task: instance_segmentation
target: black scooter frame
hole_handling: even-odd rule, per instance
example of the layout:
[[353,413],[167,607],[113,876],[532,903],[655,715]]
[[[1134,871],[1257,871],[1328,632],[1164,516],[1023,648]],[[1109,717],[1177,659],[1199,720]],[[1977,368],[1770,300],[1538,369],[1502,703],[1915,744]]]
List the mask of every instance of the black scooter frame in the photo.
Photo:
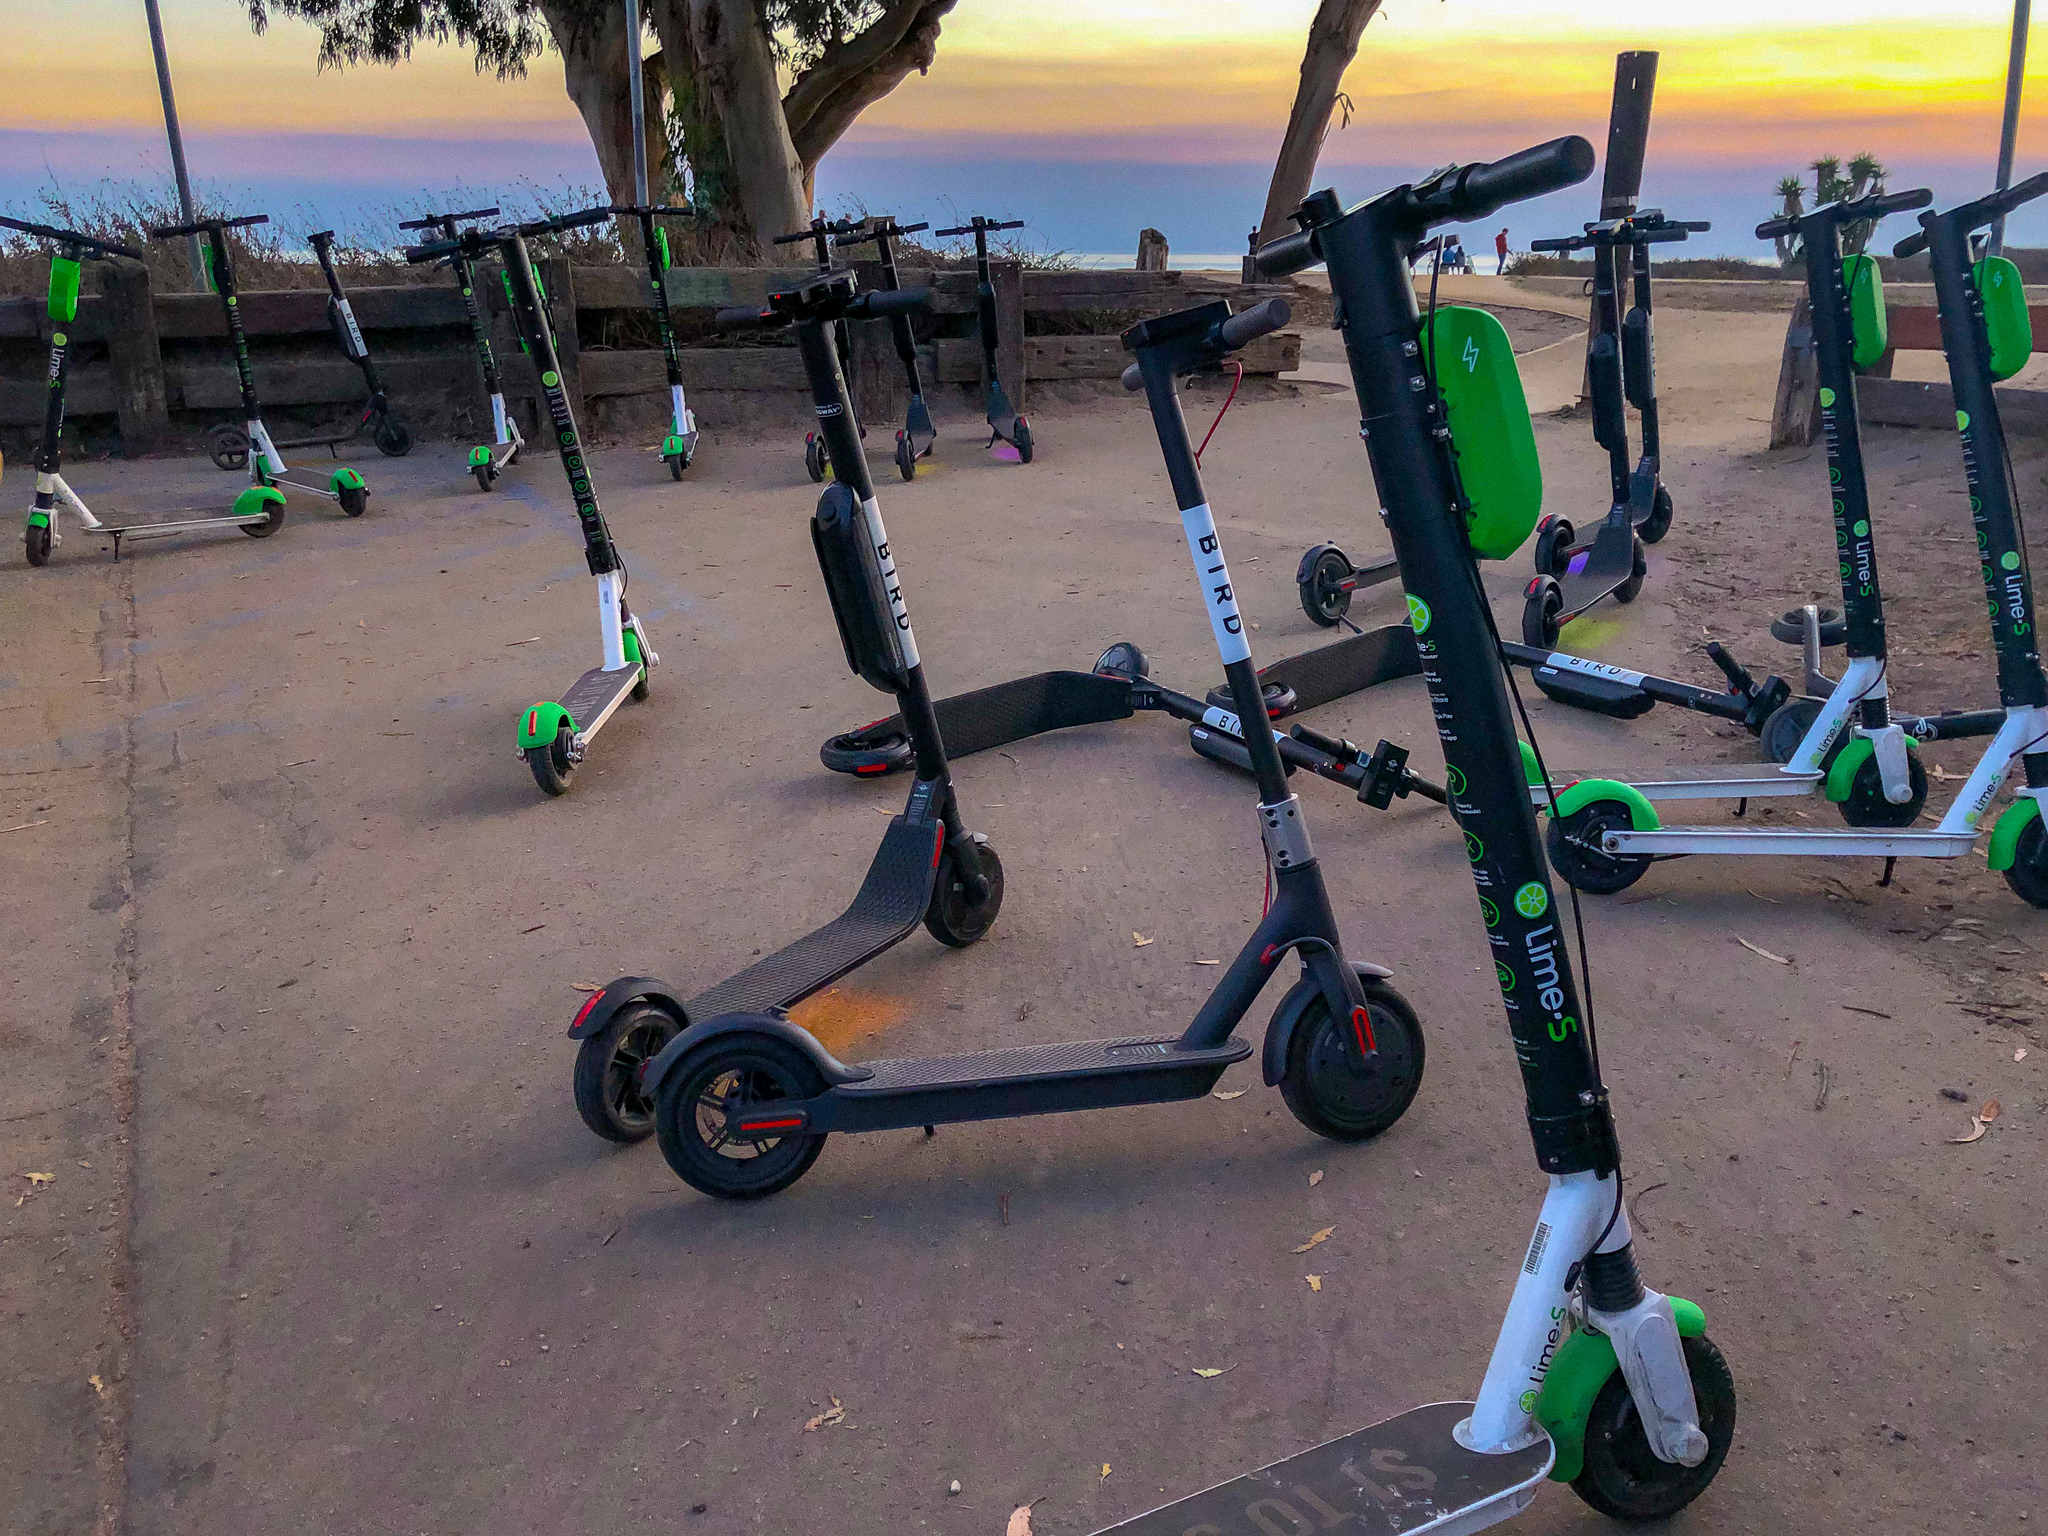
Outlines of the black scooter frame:
[[[898,430],[895,463],[905,482],[915,477],[917,460],[932,455],[937,434],[924,393],[911,316],[898,313],[888,317],[895,350],[904,367],[909,398],[904,429]],[[891,216],[870,219],[865,228],[838,236],[834,244],[842,248],[875,243],[886,291],[898,291],[902,287],[896,260],[895,241],[930,228],[928,221],[902,227]]]
[[[995,221],[976,214],[966,224],[933,232],[941,239],[972,234],[975,243],[977,282],[977,330],[982,347],[985,384],[985,414],[992,434],[987,446],[993,449],[998,441],[1014,446],[1020,462],[1029,463],[1033,457],[1034,441],[1027,417],[1020,415],[1003,388],[998,366],[999,326],[988,248],[989,234],[1023,227],[1025,220]],[[1013,381],[1022,393],[1022,379]]]
[[651,292],[650,305],[656,322],[672,404],[670,431],[664,437],[662,456],[674,480],[680,481],[694,459],[699,437],[692,411],[674,403],[683,401],[684,378],[670,308],[666,281],[669,264],[665,234],[654,222],[660,217],[699,219],[704,216],[695,207],[668,205],[617,205],[612,210],[618,216],[635,218],[639,226],[643,254]]
[[[365,403],[352,428],[344,433],[313,436],[277,442],[279,450],[326,446],[338,458],[338,447],[368,434],[381,454],[398,458],[410,452],[416,436],[410,423],[390,405],[382,378],[355,316],[332,259],[334,230],[313,232],[307,238],[321,268],[329,291],[328,320],[338,347],[363,373],[366,390]],[[241,463],[221,467],[242,468]]]
[[[812,243],[817,272],[821,275],[834,271],[832,245],[834,238],[859,229],[861,220],[852,218],[829,221],[821,214],[815,214],[807,228],[775,237],[771,244],[782,246],[808,241]],[[813,482],[822,483],[830,461],[825,438],[820,431],[806,433],[805,450],[806,470]],[[843,325],[832,325],[830,329],[840,372],[850,391],[853,374],[850,352],[850,339]],[[864,425],[858,435],[865,437]]]

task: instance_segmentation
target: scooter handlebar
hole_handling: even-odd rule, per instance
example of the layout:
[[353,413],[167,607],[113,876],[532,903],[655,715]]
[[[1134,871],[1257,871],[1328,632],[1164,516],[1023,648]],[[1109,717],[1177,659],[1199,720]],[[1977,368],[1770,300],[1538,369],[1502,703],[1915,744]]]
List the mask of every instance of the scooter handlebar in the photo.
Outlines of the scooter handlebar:
[[1418,201],[1433,223],[1469,222],[1489,216],[1500,208],[1577,184],[1590,176],[1596,162],[1593,147],[1583,136],[1572,135],[1556,139],[1492,162],[1478,162],[1461,169],[1426,193],[1418,193]]
[[406,248],[404,255],[408,264],[423,264],[439,260],[457,251],[461,246],[460,240],[442,240]]
[[498,206],[488,208],[428,216],[418,220],[401,222],[397,227],[401,230],[431,229],[441,227],[444,221],[462,222],[497,216],[502,211]]
[[1291,318],[1291,308],[1283,298],[1274,297],[1226,319],[1219,328],[1219,338],[1225,350],[1236,351],[1259,337],[1269,334],[1285,326]]
[[[1942,217],[1958,220],[1965,232],[1980,228],[1997,220],[2015,208],[2048,194],[2048,172],[2041,172],[2004,190],[1991,193]],[[1928,247],[1929,239],[1925,226],[1927,219],[1935,216],[1923,216],[1923,230],[1899,243],[1894,252],[1895,256],[1903,257],[1916,254]]]
[[230,219],[204,220],[189,224],[173,226],[151,227],[148,232],[152,239],[167,239],[206,232],[210,230],[222,230],[266,224],[270,221],[268,215],[253,215]]
[[859,296],[848,305],[846,313],[849,318],[877,318],[921,312],[928,309],[933,297],[933,290],[927,287],[868,292]]
[[930,229],[929,221],[925,221],[907,226],[885,223],[873,229],[852,231],[835,237],[834,244],[841,247],[848,247],[872,242],[882,237],[897,238]]
[[[1892,213],[1926,207],[1932,202],[1931,190],[1920,188],[1889,194],[1874,194],[1849,202],[1835,204],[1816,212],[1827,212],[1833,222],[1876,221]],[[1773,240],[1793,232],[1804,217],[1810,215],[1782,216],[1757,225],[1755,233],[1759,240]]]
[[608,205],[519,225],[512,231],[525,239],[603,223],[614,217],[614,210]]
[[978,229],[986,233],[1020,228],[1024,227],[1025,221],[1020,219],[1008,221],[985,221],[934,231],[935,236],[944,238],[972,234]]
[[104,255],[119,255],[140,261],[145,259],[142,253],[129,247],[76,232],[4,216],[0,216],[0,225],[38,237],[55,241]]
[[1260,247],[1254,256],[1254,263],[1262,275],[1278,277],[1292,275],[1318,263],[1321,258],[1314,248],[1312,231],[1305,229],[1279,238]]
[[788,323],[788,317],[770,309],[751,306],[734,306],[717,310],[713,322],[720,331],[731,331],[772,328]]
[[1563,237],[1559,238],[1533,240],[1530,248],[1532,252],[1566,252],[1580,248],[1587,242],[1577,237]]

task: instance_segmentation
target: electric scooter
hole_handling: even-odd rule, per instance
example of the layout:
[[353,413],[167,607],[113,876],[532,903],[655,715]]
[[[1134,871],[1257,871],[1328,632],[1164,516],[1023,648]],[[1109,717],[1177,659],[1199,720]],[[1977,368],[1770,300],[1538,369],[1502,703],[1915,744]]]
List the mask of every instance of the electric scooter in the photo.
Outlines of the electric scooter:
[[[1617,1124],[1545,871],[1537,822],[1520,788],[1516,733],[1490,613],[1469,544],[1465,478],[1502,465],[1504,443],[1534,442],[1528,423],[1467,393],[1461,404],[1439,388],[1460,356],[1446,341],[1475,340],[1486,328],[1439,310],[1425,332],[1406,271],[1406,255],[1434,224],[1485,218],[1508,203],[1563,188],[1591,173],[1592,146],[1571,137],[1495,162],[1456,167],[1344,211],[1332,192],[1317,192],[1301,206],[1302,230],[1265,246],[1255,259],[1267,276],[1284,276],[1321,260],[1328,267],[1380,493],[1424,665],[1525,1092],[1529,1130],[1549,1188],[1531,1239],[1514,1257],[1513,1292],[1475,1401],[1427,1404],[1109,1528],[1120,1536],[1270,1536],[1275,1529],[1470,1534],[1523,1512],[1546,1477],[1567,1482],[1596,1511],[1628,1520],[1668,1516],[1701,1496],[1718,1471],[1732,1441],[1737,1404],[1732,1376],[1697,1306],[1643,1285],[1623,1193]],[[1485,371],[1503,379],[1516,368],[1504,332],[1483,347]]]
[[[1067,1042],[845,1065],[787,1017],[787,1006],[884,948],[925,914],[932,931],[947,943],[967,943],[985,933],[994,905],[963,883],[968,870],[999,894],[1002,866],[986,843],[960,829],[944,744],[935,723],[893,549],[883,528],[846,390],[826,328],[834,322],[907,311],[926,294],[857,295],[853,274],[837,272],[772,297],[766,317],[793,322],[838,481],[822,496],[811,527],[850,667],[895,696],[917,746],[917,777],[853,908],[833,924],[685,1004],[664,984],[634,977],[614,983],[580,1016],[571,1034],[596,1043],[624,1028],[656,1028],[666,1040],[636,1076],[670,1167],[697,1190],[725,1198],[759,1198],[788,1186],[813,1164],[831,1131],[867,1131],[1199,1098],[1254,1047],[1231,1032],[1292,951],[1301,969],[1266,1033],[1264,1067],[1294,1114],[1317,1133],[1343,1142],[1368,1139],[1395,1123],[1418,1089],[1424,1049],[1420,1023],[1380,967],[1347,963],[1298,798],[1287,792],[1219,541],[1181,416],[1175,375],[1207,365],[1279,323],[1268,309],[1233,318],[1221,301],[1146,322],[1124,334],[1140,365],[1214,636],[1236,699],[1256,726],[1246,732],[1258,770],[1260,822],[1274,888],[1271,907],[1184,1034]],[[895,925],[839,952],[840,933],[887,893],[896,899]],[[909,868],[892,875],[883,868],[897,843]],[[830,966],[811,959],[821,944],[837,950]]]
[[[202,233],[207,239],[209,274],[221,304],[241,394],[243,422],[218,424],[209,435],[209,455],[217,465],[250,470],[252,488],[237,499],[236,508],[254,511],[263,503],[283,508],[286,490],[301,490],[336,502],[347,516],[359,517],[367,510],[368,490],[362,475],[349,466],[338,467],[323,483],[287,477],[316,471],[288,469],[263,422],[242,319],[227,230],[269,223],[268,214],[228,219],[214,218],[185,225],[150,228],[149,237],[162,241]],[[126,537],[153,536],[148,530],[129,529]]]
[[521,713],[517,744],[539,788],[551,797],[563,795],[594,739],[629,696],[638,701],[648,697],[650,669],[660,663],[639,618],[632,613],[625,598],[629,574],[600,507],[566,389],[545,304],[525,241],[530,238],[603,223],[614,215],[608,206],[545,220],[462,232],[458,238],[412,248],[405,253],[411,263],[438,261],[465,249],[472,260],[484,245],[496,246],[506,278],[514,322],[534,363],[550,429],[561,458],[584,538],[586,563],[597,584],[601,660],[556,700],[542,700]]
[[[1674,511],[1669,489],[1661,482],[1659,416],[1654,382],[1650,245],[1678,241],[1711,228],[1709,223],[1673,221],[1654,208],[1586,227],[1582,236],[1532,242],[1532,250],[1566,252],[1588,249],[1593,252],[1595,327],[1586,352],[1596,442],[1608,452],[1613,504],[1589,543],[1579,544],[1570,521],[1553,514],[1539,523],[1535,548],[1536,576],[1526,589],[1522,639],[1530,646],[1554,647],[1559,629],[1609,595],[1625,605],[1638,596],[1647,568],[1642,545],[1660,541],[1668,531]],[[1626,408],[1633,404],[1641,414],[1642,454],[1631,469]],[[1624,262],[1632,272],[1633,306],[1623,316],[1619,285]]]
[[2003,719],[1975,768],[1933,830],[1909,830],[1926,796],[1926,778],[1903,727],[1886,710],[1881,609],[1857,600],[1878,590],[1875,557],[1860,469],[1852,348],[1854,290],[1872,283],[1869,257],[1841,260],[1838,225],[1900,206],[1925,206],[1925,192],[1873,198],[1759,226],[1760,239],[1800,231],[1814,293],[1832,290],[1813,304],[1822,415],[1852,641],[1850,666],[1785,773],[1817,774],[1816,741],[1832,740],[1855,714],[1854,732],[1826,769],[1824,786],[1853,829],[1662,827],[1642,785],[1583,779],[1555,799],[1548,841],[1553,867],[1576,888],[1604,895],[1629,887],[1657,857],[1702,853],[1882,857],[1886,885],[1899,858],[1959,858],[1971,852],[1990,804],[2019,758],[2027,781],[1992,832],[1989,864],[2031,905],[2048,906],[2048,837],[2040,830],[2038,798],[2048,787],[2048,691],[2033,634],[2033,595],[1994,382],[2023,366],[2031,351],[2031,332],[2017,269],[2000,257],[1973,260],[1970,234],[2014,208],[2048,193],[2048,173],[1945,213],[1922,213],[1922,232],[1899,244],[1901,258],[1929,250],[1996,647]]
[[617,215],[634,217],[639,222],[651,293],[651,304],[661,342],[671,401],[670,429],[662,442],[661,455],[675,480],[679,481],[694,459],[699,437],[695,416],[687,405],[679,355],[667,296],[666,275],[672,263],[666,232],[654,222],[660,216],[696,216],[694,208],[623,204],[611,210]]
[[448,247],[446,258],[462,297],[492,414],[493,442],[470,449],[467,463],[481,490],[491,491],[502,472],[516,462],[524,442],[516,422],[508,415],[489,333],[489,325],[476,290],[476,260],[485,248],[481,240],[464,242],[461,224],[498,216],[501,210],[494,206],[483,209],[435,214],[399,224],[400,231],[437,231],[442,239],[435,244]]
[[[861,220],[851,218],[828,222],[822,214],[815,214],[808,228],[773,238],[772,244],[779,246],[808,241],[812,243],[818,274],[826,274],[834,270],[831,249],[833,238],[859,229]],[[806,433],[805,454],[806,471],[813,482],[822,483],[830,464],[822,432],[812,431]],[[842,326],[835,329],[834,344],[842,374],[850,381],[852,377],[849,337]]]
[[[932,454],[937,434],[925,399],[917,356],[915,335],[908,315],[898,314],[889,317],[892,339],[905,371],[909,397],[905,426],[897,432],[895,463],[905,482],[914,479],[917,461]],[[929,229],[928,221],[902,227],[890,216],[870,220],[865,228],[838,236],[835,243],[841,247],[875,243],[887,291],[898,291],[902,287],[896,263],[895,242],[905,236]]]
[[25,554],[30,566],[43,567],[62,540],[61,517],[68,511],[86,532],[103,532],[112,537],[117,561],[122,538],[163,536],[213,527],[236,527],[253,537],[266,537],[283,524],[282,497],[272,503],[252,489],[242,493],[230,515],[113,527],[100,521],[62,476],[62,438],[73,326],[76,322],[82,262],[86,260],[144,259],[140,251],[77,232],[0,216],[0,224],[52,243],[47,312],[53,325],[47,371],[48,390],[43,431],[35,457],[36,487],[24,534]]
[[[984,375],[986,383],[986,418],[992,432],[988,447],[996,458],[1029,464],[1035,448],[1028,420],[1016,410],[1002,386],[997,361],[999,339],[998,321],[988,248],[988,234],[1024,227],[1023,219],[996,223],[976,214],[966,225],[935,231],[937,237],[945,238],[973,234],[976,250],[978,335],[982,345]],[[1022,380],[1014,380],[1021,390]]]

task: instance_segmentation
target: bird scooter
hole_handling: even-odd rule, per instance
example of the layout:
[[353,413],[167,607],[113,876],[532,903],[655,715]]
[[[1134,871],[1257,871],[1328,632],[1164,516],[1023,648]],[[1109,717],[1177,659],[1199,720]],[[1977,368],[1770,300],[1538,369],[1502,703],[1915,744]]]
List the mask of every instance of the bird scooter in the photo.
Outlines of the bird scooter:
[[[892,314],[889,321],[894,347],[904,367],[909,397],[905,426],[898,431],[894,462],[905,482],[915,478],[917,461],[932,454],[937,435],[924,394],[911,318],[905,314]],[[887,291],[899,290],[902,286],[897,268],[895,242],[905,236],[929,229],[928,221],[902,227],[890,216],[870,220],[864,228],[838,236],[835,243],[842,248],[871,243],[875,244]]]
[[[772,243],[778,246],[808,241],[812,243],[817,272],[826,275],[833,270],[832,242],[835,237],[857,230],[862,221],[851,218],[828,222],[822,214],[815,214],[808,228],[775,237]],[[822,483],[831,465],[822,433],[811,431],[806,433],[805,452],[806,471],[813,482]],[[850,382],[852,375],[849,338],[843,326],[835,327],[833,341],[842,374]]]
[[500,209],[495,207],[430,215],[398,225],[402,231],[437,231],[442,238],[434,244],[447,248],[446,259],[463,301],[492,416],[493,442],[470,449],[467,466],[481,489],[490,492],[504,470],[516,462],[524,441],[517,424],[507,411],[486,317],[476,287],[476,262],[487,248],[480,235],[466,241],[460,225],[500,215]]
[[[972,234],[975,243],[977,282],[976,293],[978,334],[982,347],[984,376],[986,383],[986,417],[992,433],[988,447],[996,458],[1029,464],[1035,447],[1028,420],[1016,411],[1002,385],[997,360],[999,340],[998,317],[988,249],[989,234],[1024,227],[1024,220],[997,222],[976,214],[967,224],[933,232],[941,239]],[[1021,396],[1023,380],[1013,380]]]
[[414,264],[438,261],[467,246],[472,256],[481,246],[496,246],[505,274],[514,323],[535,366],[548,427],[560,454],[584,540],[587,567],[596,581],[601,660],[556,700],[542,700],[521,713],[517,745],[540,789],[551,797],[563,795],[594,739],[629,696],[638,701],[649,696],[649,670],[660,662],[638,617],[631,613],[626,597],[628,572],[601,509],[561,373],[552,330],[525,240],[609,221],[613,210],[603,207],[541,221],[462,231],[459,237],[409,249],[406,258]]
[[[653,1021],[666,1042],[637,1075],[665,1156],[677,1174],[701,1192],[730,1199],[766,1196],[791,1184],[814,1163],[831,1131],[871,1131],[1198,1098],[1254,1048],[1232,1031],[1291,952],[1301,970],[1265,1036],[1264,1073],[1302,1123],[1334,1140],[1366,1140],[1394,1123],[1412,1100],[1424,1065],[1421,1025],[1378,966],[1347,963],[1298,798],[1290,794],[1269,730],[1247,729],[1259,781],[1259,819],[1275,889],[1269,910],[1183,1035],[1153,1035],[991,1049],[949,1056],[842,1063],[786,1015],[789,1004],[844,974],[924,920],[945,943],[968,943],[985,932],[1003,876],[992,848],[961,828],[943,742],[936,726],[893,548],[885,532],[827,326],[849,318],[877,318],[924,303],[925,293],[858,295],[852,273],[830,273],[771,298],[767,317],[793,322],[838,481],[822,496],[811,527],[850,667],[894,695],[917,748],[917,777],[852,908],[838,920],[685,1004],[665,984],[638,977],[614,982],[578,1018],[571,1035],[586,1039]],[[1264,332],[1271,313],[1233,317],[1221,302],[1146,322],[1124,334],[1139,362],[1212,629],[1237,701],[1260,728],[1266,720],[1244,628],[1181,414],[1175,379]],[[894,902],[887,927],[861,911]]]
[[655,222],[658,217],[696,217],[694,208],[644,205],[615,205],[613,213],[638,220],[651,293],[651,306],[662,348],[671,404],[670,428],[663,440],[660,453],[674,480],[680,481],[694,459],[699,437],[696,419],[687,404],[679,354],[667,295],[666,276],[672,264],[666,231]]
[[[1475,1401],[1429,1403],[1110,1527],[1119,1536],[1257,1536],[1338,1528],[1464,1536],[1522,1513],[1546,1478],[1566,1482],[1596,1511],[1628,1520],[1668,1516],[1700,1497],[1718,1471],[1732,1441],[1737,1405],[1732,1376],[1697,1306],[1644,1285],[1622,1192],[1622,1147],[1543,861],[1539,827],[1521,787],[1516,732],[1490,614],[1469,541],[1463,475],[1483,473],[1500,440],[1474,433],[1457,446],[1457,415],[1436,387],[1460,354],[1444,341],[1472,339],[1485,327],[1423,328],[1407,273],[1407,255],[1433,225],[1486,218],[1506,204],[1571,186],[1592,171],[1592,146],[1570,137],[1494,162],[1455,167],[1345,211],[1327,190],[1303,203],[1300,231],[1265,246],[1255,259],[1267,276],[1280,277],[1321,261],[1328,269],[1377,481],[1432,699],[1485,929],[1522,1075],[1529,1130],[1549,1187],[1527,1248],[1516,1251],[1511,1296]],[[1467,396],[1467,428],[1486,420],[1534,446],[1531,429]],[[1483,349],[1488,373],[1515,367],[1504,333]]]
[[[220,301],[236,369],[241,398],[243,422],[218,424],[210,434],[209,456],[222,467],[249,469],[252,487],[238,498],[235,507],[253,512],[263,503],[283,507],[287,490],[298,490],[335,501],[346,515],[359,518],[367,509],[368,489],[360,473],[345,465],[334,470],[324,481],[287,478],[293,474],[317,476],[317,471],[288,469],[262,419],[241,313],[228,230],[269,223],[268,214],[227,219],[215,218],[177,226],[150,228],[151,239],[166,240],[197,234],[206,236],[210,278]],[[154,536],[147,530],[129,529],[126,537]]]
[[[1583,779],[1555,799],[1548,841],[1553,867],[1577,889],[1606,895],[1629,887],[1660,857],[1701,853],[1883,858],[1886,885],[1899,858],[1958,858],[1971,853],[1990,804],[2019,760],[2026,782],[1992,831],[1988,862],[2029,905],[2048,906],[2048,834],[2041,828],[2039,798],[2048,788],[2048,693],[2034,637],[2034,599],[2007,448],[1993,386],[2023,365],[2031,353],[2031,329],[2017,269],[2003,257],[1975,258],[1971,233],[2048,191],[2048,172],[1948,212],[1921,214],[1921,232],[1898,244],[1900,258],[1929,251],[1991,620],[2003,717],[1978,763],[1932,830],[1910,830],[1926,794],[1926,777],[1901,722],[1890,718],[1884,689],[1881,609],[1858,600],[1876,596],[1877,578],[1857,435],[1851,329],[1852,289],[1870,258],[1841,259],[1838,225],[1900,206],[1925,206],[1926,192],[1870,198],[1759,226],[1760,239],[1799,229],[1804,239],[1812,291],[1821,404],[1851,640],[1849,667],[1784,774],[1814,775],[1820,760],[1809,748],[1840,733],[1854,712],[1854,733],[1825,770],[1825,790],[1855,825],[1850,829],[1663,827],[1642,785]],[[1742,793],[1723,784],[1714,794]]]

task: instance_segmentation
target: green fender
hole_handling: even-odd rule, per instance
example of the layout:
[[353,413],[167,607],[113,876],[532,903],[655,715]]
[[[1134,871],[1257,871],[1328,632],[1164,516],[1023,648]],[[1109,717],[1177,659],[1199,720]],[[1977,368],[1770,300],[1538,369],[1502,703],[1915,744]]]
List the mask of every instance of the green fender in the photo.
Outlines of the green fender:
[[[1618,1364],[1610,1339],[1579,1322],[1557,1351],[1536,1400],[1533,1415],[1551,1437],[1556,1455],[1549,1477],[1560,1482],[1572,1482],[1583,1470],[1585,1426],[1595,1399]],[[1680,1337],[1699,1337],[1705,1333],[1704,1312],[1694,1303],[1675,1296],[1670,1298]]]
[[366,483],[360,473],[347,465],[335,470],[330,480],[330,490],[337,494],[344,490],[359,490],[366,489]]
[[628,625],[622,632],[622,650],[627,664],[640,667],[643,682],[647,674],[643,650],[638,632]]
[[557,702],[545,701],[533,706],[522,716],[518,736],[518,745],[522,751],[538,747],[551,746],[556,739],[562,726],[566,724],[573,734],[578,728],[571,714]]
[[231,510],[231,515],[236,517],[267,515],[269,506],[284,507],[286,500],[284,494],[273,486],[262,485],[249,487],[238,495]]
[[51,320],[61,325],[67,325],[76,320],[81,274],[80,263],[76,260],[60,256],[52,258],[49,272],[48,311]]
[[1536,753],[1527,741],[1518,741],[1526,784],[1530,787],[1542,787],[1545,782],[1545,777],[1540,768]]
[[2041,812],[2039,799],[2029,796],[2021,796],[1999,816],[1988,846],[1988,866],[1992,872],[2004,872],[2012,868],[2015,862],[2018,841],[2028,825],[2039,818]]
[[1650,801],[1634,786],[1618,781],[1602,779],[1582,779],[1572,784],[1556,796],[1554,815],[1559,818],[1568,817],[1589,804],[1608,800],[1619,801],[1628,807],[1632,830],[1653,831],[1660,827],[1659,818]]
[[47,528],[51,526],[51,513],[41,510],[30,510],[27,519],[27,526],[37,528]]
[[670,434],[664,437],[660,455],[664,458],[683,456],[687,450],[687,445],[682,435]]
[[[1824,785],[1825,799],[1839,804],[1847,799],[1857,774],[1874,753],[1874,744],[1869,737],[1854,735],[1838,752],[1828,770]],[[1918,740],[1909,735],[1905,738],[1909,748],[1918,748]]]
[[478,446],[470,450],[468,462],[471,467],[482,467],[490,465],[493,457],[491,448],[487,446]]

